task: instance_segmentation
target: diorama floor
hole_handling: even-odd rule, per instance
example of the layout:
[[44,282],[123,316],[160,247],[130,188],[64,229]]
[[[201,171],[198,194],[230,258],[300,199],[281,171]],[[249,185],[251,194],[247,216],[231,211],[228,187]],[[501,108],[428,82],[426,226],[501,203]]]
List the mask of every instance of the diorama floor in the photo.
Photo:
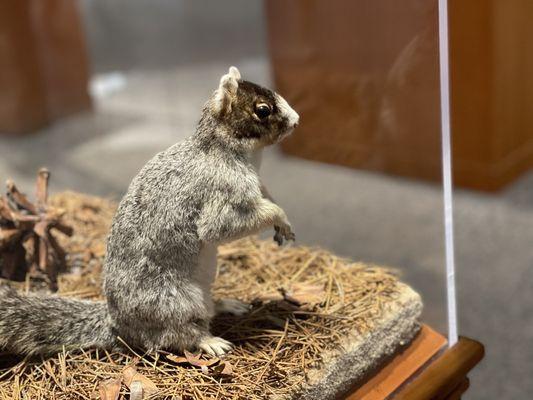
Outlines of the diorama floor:
[[[35,173],[39,167],[46,166],[52,171],[51,186],[53,192],[66,189],[119,198],[132,178],[145,162],[157,152],[193,133],[203,103],[216,86],[220,75],[226,71],[230,62],[238,66],[244,79],[270,84],[268,61],[264,55],[240,56],[231,53],[216,63],[193,60],[175,65],[145,66],[119,74],[99,74],[93,81],[95,99],[93,111],[66,119],[36,133],[18,137],[0,136],[0,182],[11,176],[25,192],[32,192]],[[308,245],[319,245],[352,259],[400,267],[404,277],[422,296],[425,303],[424,320],[438,330],[446,332],[446,305],[442,215],[442,193],[439,185],[307,161],[285,155],[274,148],[267,151],[263,160],[262,175],[272,194],[285,210],[293,224],[298,242]],[[455,200],[458,301],[461,334],[478,339],[486,345],[486,358],[471,376],[471,387],[465,399],[526,399],[533,390],[533,345],[533,301],[533,172],[498,193],[487,194],[458,189],[455,193]],[[85,1],[89,20],[94,21],[99,8]],[[95,37],[95,28],[90,33],[93,51],[104,38]],[[101,44],[103,57],[107,45],[112,51],[112,43]]]

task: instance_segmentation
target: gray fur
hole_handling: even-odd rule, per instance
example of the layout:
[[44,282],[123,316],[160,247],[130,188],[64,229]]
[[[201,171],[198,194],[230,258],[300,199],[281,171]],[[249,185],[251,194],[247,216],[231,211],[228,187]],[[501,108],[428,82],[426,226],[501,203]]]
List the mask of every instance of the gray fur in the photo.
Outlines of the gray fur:
[[113,349],[117,348],[116,335],[113,331],[105,302],[95,302],[62,298],[55,296],[44,297],[37,295],[21,296],[14,290],[6,286],[0,286],[0,313],[2,317],[0,321],[0,347],[19,354],[51,353],[61,351],[64,345],[66,349],[82,347],[96,347]]
[[[267,196],[253,163],[262,147],[279,141],[297,125],[297,114],[273,92],[240,79],[239,71],[233,70],[222,77],[220,86],[205,106],[195,135],[158,154],[148,162],[133,180],[116,213],[108,239],[104,273],[104,286],[107,302],[92,302],[55,297],[23,296],[4,288],[0,289],[0,346],[17,353],[47,353],[56,351],[63,346],[115,348],[120,345],[117,335],[131,345],[149,349],[167,348],[177,350],[201,348],[210,353],[221,354],[229,349],[229,343],[210,334],[209,325],[215,309],[209,291],[216,266],[216,245],[275,226],[277,241],[295,238],[284,211]],[[273,114],[260,120],[254,113],[254,103],[258,102],[271,104]]]

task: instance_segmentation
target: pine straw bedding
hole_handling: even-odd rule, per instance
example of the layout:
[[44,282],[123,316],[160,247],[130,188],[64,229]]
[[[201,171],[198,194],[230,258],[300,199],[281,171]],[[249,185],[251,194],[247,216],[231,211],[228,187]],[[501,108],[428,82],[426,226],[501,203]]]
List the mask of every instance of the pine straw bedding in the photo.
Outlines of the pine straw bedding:
[[[336,357],[358,348],[351,344],[369,337],[402,298],[415,305],[408,317],[410,321],[398,337],[409,340],[417,330],[416,319],[420,313],[421,304],[418,295],[399,282],[395,274],[387,269],[342,259],[324,250],[304,247],[278,247],[274,242],[248,238],[220,247],[218,275],[213,291],[214,298],[236,298],[253,304],[252,311],[244,317],[218,316],[213,323],[213,331],[236,344],[235,350],[221,361],[191,354],[175,355],[165,352],[145,354],[133,349],[127,354],[92,351],[63,352],[52,358],[24,360],[6,355],[0,357],[0,397],[19,399],[113,399],[118,392],[119,398],[136,398],[142,391],[145,398],[205,399],[278,399],[305,396],[311,386],[322,378]],[[65,210],[65,222],[73,226],[75,233],[72,238],[58,238],[68,253],[68,270],[59,277],[59,293],[63,296],[94,299],[102,298],[100,276],[105,249],[105,238],[116,204],[108,200],[72,193],[62,193],[51,198],[52,204]],[[34,278],[11,284],[23,291],[42,290],[43,284]],[[401,343],[391,342],[385,352],[392,353]],[[315,394],[307,397],[327,398]]]

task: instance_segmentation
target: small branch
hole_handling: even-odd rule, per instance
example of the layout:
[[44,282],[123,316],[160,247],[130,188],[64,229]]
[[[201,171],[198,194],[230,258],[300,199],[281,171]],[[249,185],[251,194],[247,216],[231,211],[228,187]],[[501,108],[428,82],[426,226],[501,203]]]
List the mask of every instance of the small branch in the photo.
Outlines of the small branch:
[[42,237],[39,237],[39,260],[38,264],[40,268],[43,272],[47,270],[48,262],[48,248],[46,240]]
[[17,229],[3,229],[5,230],[0,230],[0,250],[4,250],[3,249],[8,247],[22,235],[21,231]]
[[49,171],[45,168],[41,168],[38,173],[36,186],[36,190],[37,204],[40,211],[44,212],[48,198],[48,183],[50,175]]
[[47,238],[48,242],[50,245],[56,256],[57,261],[58,265],[60,268],[64,268],[66,264],[66,255],[65,253],[56,240],[50,233],[48,233]]
[[6,184],[7,188],[7,196],[11,198],[15,202],[19,209],[21,208],[26,210],[33,214],[37,214],[37,211],[34,205],[29,201],[25,195],[20,192],[12,180],[8,180]]
[[12,221],[11,211],[6,200],[2,197],[0,199],[0,219],[2,219],[8,221]]
[[47,231],[48,233],[50,223],[45,220],[41,220],[35,224],[33,228],[33,231],[41,238],[46,239]]
[[52,223],[51,223],[50,227],[55,229],[59,231],[69,237],[73,235],[73,231],[72,227],[65,225],[60,222],[54,222]]
[[25,262],[25,250],[21,243],[15,243],[14,247],[9,249],[8,251],[4,251],[2,255],[3,256],[2,271],[2,277],[7,279],[20,280],[25,276],[27,269]]
[[10,214],[10,220],[14,222],[15,224],[20,223],[25,223],[27,222],[34,223],[40,220],[40,217],[35,215],[24,215],[19,212],[11,209],[9,210]]
[[[0,197],[0,248],[3,260],[2,275],[10,279],[16,276],[24,278],[28,269],[28,261],[31,266],[33,272],[45,272],[48,278],[51,290],[57,290],[57,268],[65,265],[66,256],[60,245],[50,233],[51,227],[70,237],[73,233],[73,229],[60,221],[61,215],[58,211],[48,207],[48,185],[50,174],[44,167],[38,173],[36,184],[36,191],[37,203],[31,203],[27,197],[19,191],[13,181],[8,180],[6,184],[7,188],[7,197]],[[26,260],[26,250],[23,244],[27,239],[32,240],[32,260]]]

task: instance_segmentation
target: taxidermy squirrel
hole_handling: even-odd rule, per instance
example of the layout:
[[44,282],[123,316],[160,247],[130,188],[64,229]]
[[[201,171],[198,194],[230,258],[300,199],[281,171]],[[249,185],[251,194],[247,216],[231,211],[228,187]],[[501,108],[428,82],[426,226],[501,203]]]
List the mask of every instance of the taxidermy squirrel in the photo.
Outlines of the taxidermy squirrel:
[[228,73],[222,76],[219,86],[203,108],[202,115],[194,135],[158,154],[145,165],[131,183],[115,214],[108,239],[104,271],[105,302],[98,302],[37,295],[22,295],[5,286],[0,286],[0,348],[18,354],[49,354],[65,348],[103,348],[113,350],[123,347],[117,336],[130,345],[150,350],[169,349],[178,351],[200,349],[211,355],[221,355],[233,348],[231,343],[210,333],[209,328],[211,317],[218,312],[242,314],[248,311],[248,306],[236,300],[223,300],[213,305],[209,289],[215,277],[217,245],[274,227],[274,239],[281,245],[284,240],[294,240],[294,234],[284,211],[272,200],[258,176],[258,161],[262,147],[278,142],[291,133],[298,123],[298,115],[281,96],[272,91],[242,79],[237,68],[231,67]]

